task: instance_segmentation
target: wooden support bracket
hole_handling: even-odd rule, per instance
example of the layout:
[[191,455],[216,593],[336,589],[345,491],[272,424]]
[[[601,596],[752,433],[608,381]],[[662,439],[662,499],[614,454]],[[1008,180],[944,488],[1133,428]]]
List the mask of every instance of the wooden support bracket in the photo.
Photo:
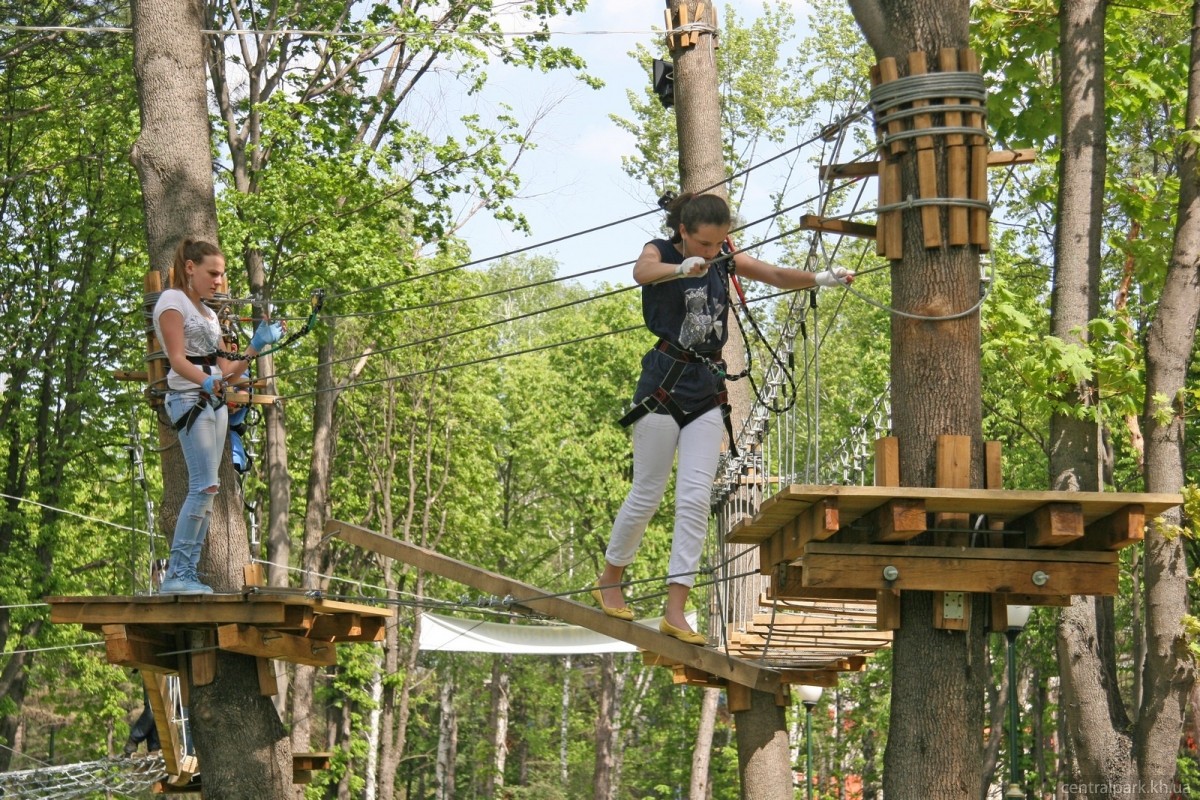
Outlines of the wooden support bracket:
[[920,499],[894,498],[873,513],[872,540],[878,542],[898,542],[910,540],[927,530],[925,501]]
[[330,642],[310,639],[272,630],[237,624],[217,626],[217,638],[219,647],[225,650],[265,658],[273,658],[313,666],[329,666],[336,663],[335,646]]
[[1084,527],[1082,507],[1079,503],[1050,503],[1040,507],[1032,513],[1017,520],[1014,526],[1025,529],[1027,545],[1031,547],[1059,547],[1080,540],[1084,535]]
[[1056,596],[1065,594],[1114,595],[1117,590],[1118,569],[1117,554],[1112,552],[941,547],[931,546],[914,547],[885,545],[842,545],[830,542],[814,542],[807,545],[803,561],[804,582],[811,587],[826,587],[1003,593]]
[[174,673],[178,668],[178,660],[176,656],[163,656],[158,654],[175,650],[175,639],[173,635],[156,632],[151,629],[119,624],[107,624],[100,627],[105,639],[107,659],[111,663],[145,672]]
[[1086,527],[1083,539],[1069,546],[1089,549],[1096,547],[1111,550],[1116,550],[1144,541],[1146,521],[1144,505],[1132,504],[1121,508],[1112,514],[1095,521]]
[[800,228],[807,230],[872,239],[877,238],[877,225],[861,223],[838,219],[830,219],[814,214],[806,214],[801,217]]

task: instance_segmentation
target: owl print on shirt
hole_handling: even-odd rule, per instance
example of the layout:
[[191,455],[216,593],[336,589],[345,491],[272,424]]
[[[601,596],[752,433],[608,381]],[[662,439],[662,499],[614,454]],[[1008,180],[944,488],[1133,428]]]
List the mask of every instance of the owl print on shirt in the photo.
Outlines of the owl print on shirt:
[[697,349],[711,336],[718,344],[722,339],[722,329],[721,314],[723,310],[722,303],[711,300],[706,287],[686,289],[684,293],[686,313],[680,329],[679,344],[685,349]]

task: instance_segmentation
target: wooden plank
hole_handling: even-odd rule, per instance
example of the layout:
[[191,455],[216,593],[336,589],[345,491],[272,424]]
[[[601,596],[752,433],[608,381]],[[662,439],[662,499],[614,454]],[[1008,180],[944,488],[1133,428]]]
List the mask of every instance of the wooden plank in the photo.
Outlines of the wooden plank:
[[727,705],[730,712],[735,713],[749,710],[752,706],[751,699],[751,688],[734,682],[728,684],[726,688],[727,694]]
[[920,499],[894,498],[874,512],[874,520],[871,532],[871,540],[879,542],[897,542],[910,540],[927,530],[925,502]]
[[[903,224],[901,211],[897,209],[881,213],[877,221],[880,231],[880,245],[876,251],[884,257],[891,260],[900,260],[903,256]],[[897,159],[884,160],[881,170],[880,191],[881,205],[892,206],[903,201],[902,167]],[[902,140],[896,144],[903,144]]]
[[1086,527],[1083,539],[1071,545],[1087,549],[1099,548],[1113,550],[1120,549],[1143,541],[1145,534],[1146,516],[1144,507],[1140,504],[1130,504],[1119,509],[1112,514],[1095,521]]
[[[885,57],[878,62],[879,78],[881,84],[895,81],[899,79],[898,63],[894,57]],[[906,151],[906,146],[903,138],[891,142],[889,150],[892,156]],[[890,136],[902,132],[903,124],[900,120],[893,120],[887,124],[887,131]],[[885,110],[881,116],[887,116],[897,109],[893,107]]]
[[349,543],[500,597],[512,597],[516,604],[676,659],[682,663],[760,690],[773,692],[779,684],[778,673],[761,665],[726,655],[714,649],[687,644],[645,626],[609,617],[599,610],[562,597],[554,597],[535,587],[474,566],[435,552],[343,522],[332,520],[326,524],[325,531]]
[[838,685],[839,675],[837,671],[823,670],[811,670],[790,669],[781,671],[781,680],[788,685],[802,685],[819,686],[825,688],[833,688]]
[[329,642],[300,637],[278,631],[271,631],[245,625],[223,625],[217,627],[217,644],[222,649],[263,658],[271,658],[313,666],[329,666],[336,663],[335,645]]
[[284,605],[278,602],[251,604],[245,603],[240,595],[159,595],[145,598],[113,597],[51,597],[46,600],[51,606],[51,622],[55,624],[71,624],[94,625],[113,624],[182,626],[238,622],[250,624],[267,625],[284,622],[286,618]]
[[210,630],[193,630],[187,632],[189,637],[189,648],[193,651],[189,655],[189,660],[191,675],[192,686],[205,686],[210,684],[215,680],[217,665],[215,645],[215,638]]
[[111,663],[145,672],[174,673],[178,670],[178,660],[176,656],[163,656],[159,654],[174,650],[174,637],[149,629],[117,624],[107,624],[100,627],[105,639],[107,659]]
[[[916,136],[918,192],[921,199],[933,199],[939,197],[937,174],[936,154],[933,149],[933,137],[929,135]],[[939,206],[925,205],[920,207],[923,241],[927,249],[941,246],[942,242]],[[926,54],[920,50],[908,53],[909,76],[927,74],[927,65]],[[932,122],[931,114],[915,114],[912,121],[914,130],[930,129]],[[915,99],[912,104],[913,108],[929,107],[929,99]]]
[[[820,180],[878,177],[881,162],[873,161],[858,161],[841,164],[823,165],[819,167]],[[1034,163],[1036,159],[1036,150],[1031,147],[1013,150],[997,150],[988,152],[987,162],[989,167]]]
[[278,679],[275,670],[275,663],[271,658],[255,658],[257,675],[259,686],[259,691],[262,696],[275,696],[279,692]]
[[[698,23],[704,21],[705,7],[704,3],[698,3],[693,16],[693,21]],[[698,31],[693,30],[689,35],[689,45],[693,46],[698,44],[700,35]]]
[[[935,483],[939,489],[964,489],[970,487],[971,475],[971,437],[962,435],[939,435],[936,440],[935,467]],[[935,514],[934,528],[968,528],[970,523],[970,514],[954,512],[942,512]],[[940,535],[939,543],[946,544],[952,541],[948,536]],[[966,542],[953,542],[961,545]]]
[[[968,199],[968,151],[964,144],[964,136],[960,133],[949,133],[945,135],[946,151],[946,177],[949,197],[955,199]],[[949,205],[947,210],[948,216],[948,243],[952,246],[963,246],[969,243],[968,209],[964,206]],[[944,48],[938,51],[939,68],[942,73],[952,73],[958,71],[958,51],[953,48]],[[944,122],[947,127],[963,127],[962,112],[945,110]],[[943,100],[946,107],[959,105],[960,97],[947,96]]]
[[972,595],[965,592],[934,592],[934,603],[933,628],[947,630],[966,631],[970,629]]
[[171,711],[166,689],[166,678],[160,674],[142,671],[141,676],[152,713],[161,748],[165,771],[170,775],[179,773],[179,759],[182,749],[176,737],[175,727],[171,722]]
[[877,238],[877,229],[876,225],[855,222],[847,220],[835,219],[830,219],[814,214],[806,214],[801,216],[800,225],[801,229],[873,239]]
[[893,630],[899,630],[901,623],[901,613],[900,590],[891,588],[875,590],[876,597],[877,615],[876,629],[880,631]]
[[899,460],[899,441],[897,437],[890,436],[877,439],[874,444],[874,485],[879,486],[901,486]]
[[384,641],[386,630],[386,619],[376,617],[364,619],[358,614],[348,614],[326,615],[322,614],[317,616],[308,634],[308,638],[339,642],[369,642]]
[[243,566],[243,579],[246,586],[265,586],[266,582],[266,578],[262,563],[248,563]]
[[1047,503],[1014,523],[1025,530],[1027,544],[1032,547],[1061,547],[1081,539],[1084,534],[1084,525],[1082,507],[1076,503]]
[[[1110,556],[1116,553],[1075,553],[1094,557],[1086,561],[1069,561],[1044,557],[1052,554],[1061,556],[1061,551],[1028,551],[988,548],[895,547],[877,545],[838,546],[828,543],[810,543],[804,556],[803,569],[806,582],[813,586],[838,586],[883,589],[1060,595],[1064,594],[1113,595],[1117,591],[1118,565],[1116,560],[1098,561],[1095,556]],[[899,570],[896,579],[889,582],[883,575],[885,566]],[[1040,586],[1035,582],[1040,575],[1046,578]]]

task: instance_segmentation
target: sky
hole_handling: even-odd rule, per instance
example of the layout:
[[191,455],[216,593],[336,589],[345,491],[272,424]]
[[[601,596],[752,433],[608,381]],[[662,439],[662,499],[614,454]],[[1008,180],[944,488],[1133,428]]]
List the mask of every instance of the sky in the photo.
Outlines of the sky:
[[[493,68],[488,72],[497,79],[480,102],[507,102],[523,121],[550,107],[533,136],[538,146],[524,156],[518,169],[522,182],[521,197],[514,205],[530,222],[532,236],[515,232],[485,212],[475,216],[459,233],[471,246],[473,258],[484,258],[639,214],[654,207],[650,190],[621,171],[621,156],[634,153],[636,141],[610,121],[610,113],[632,119],[626,90],[643,91],[648,77],[629,54],[639,42],[653,49],[662,35],[664,4],[637,0],[592,0],[586,13],[555,18],[550,29],[573,34],[555,36],[553,44],[572,47],[588,63],[588,72],[606,81],[603,89],[591,89],[564,75]],[[655,213],[604,231],[573,238],[532,252],[557,258],[560,276],[636,259],[644,242],[662,233],[662,215]],[[583,280],[588,286],[602,281],[624,285],[631,282],[631,267],[621,267]],[[752,208],[749,200],[738,210],[745,219],[770,212],[765,200],[769,182],[763,181],[756,196],[762,208]],[[801,0],[784,0],[794,6],[800,27],[806,24],[806,11]],[[740,16],[750,17],[762,6],[756,2],[737,9]],[[613,30],[618,33],[581,33]]]

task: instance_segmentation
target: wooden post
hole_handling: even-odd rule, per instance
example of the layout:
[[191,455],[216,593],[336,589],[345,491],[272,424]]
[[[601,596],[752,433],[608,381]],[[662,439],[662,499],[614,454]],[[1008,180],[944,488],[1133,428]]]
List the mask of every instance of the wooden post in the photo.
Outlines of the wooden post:
[[[964,135],[957,133],[948,133],[945,139],[947,150],[947,160],[946,169],[949,197],[953,199],[968,199],[968,172],[967,149],[964,145]],[[968,209],[963,206],[950,205],[948,209],[948,243],[953,246],[963,246],[969,243]],[[944,73],[958,71],[958,51],[952,48],[939,50],[939,70]],[[963,127],[962,112],[947,110],[944,117],[946,127]],[[946,97],[943,102],[948,106],[959,104],[959,97]]]
[[[932,135],[916,137],[917,172],[919,198],[924,199],[937,199],[940,195],[937,184],[937,168]],[[926,248],[938,247],[942,243],[939,207],[934,205],[921,206],[923,240]],[[927,73],[926,53],[917,51],[908,54],[909,75],[922,75]],[[918,130],[931,128],[931,116],[927,114],[916,114],[913,119],[913,128]],[[929,107],[929,100],[925,99],[913,100],[913,108]]]
[[[960,435],[942,435],[937,437],[936,448],[935,482],[938,488],[970,488],[971,448],[971,437]],[[971,594],[960,592],[939,592],[934,592],[934,628],[968,631],[971,617]],[[940,513],[935,515],[935,528],[968,528],[970,524],[970,514]],[[938,530],[933,537],[936,545],[966,546],[968,534],[951,534]]]
[[[971,136],[969,194],[971,199],[984,202],[988,201],[987,169],[988,149],[983,113],[968,113],[967,118],[967,126],[980,129],[980,133]],[[969,212],[970,224],[969,236],[971,244],[979,246],[982,251],[989,250],[988,227],[988,212],[981,208],[970,208]],[[960,51],[960,70],[967,72],[979,72],[978,55],[971,48],[965,48]],[[976,101],[971,100],[970,104],[975,105]]]
[[[875,441],[875,485],[895,487],[900,486],[899,451],[899,440],[895,437],[883,437]],[[895,589],[876,590],[876,630],[896,630],[900,628],[901,614],[900,591]]]

